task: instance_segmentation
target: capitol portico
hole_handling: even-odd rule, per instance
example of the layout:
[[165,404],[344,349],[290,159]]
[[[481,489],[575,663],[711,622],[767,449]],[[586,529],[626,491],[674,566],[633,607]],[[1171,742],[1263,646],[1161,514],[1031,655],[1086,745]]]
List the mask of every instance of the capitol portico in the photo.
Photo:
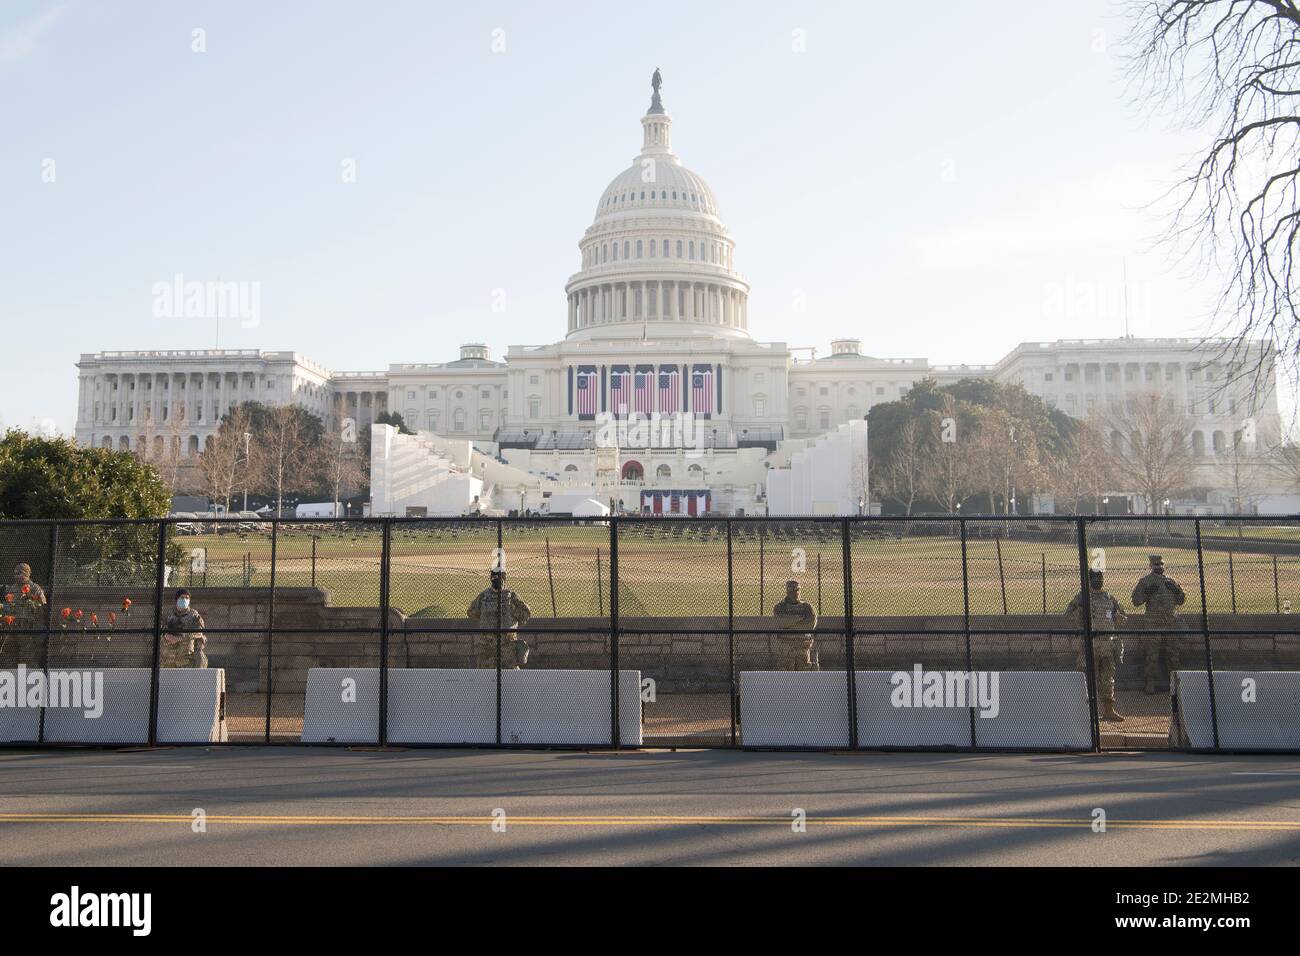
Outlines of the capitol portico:
[[[590,224],[578,241],[578,270],[566,281],[564,338],[549,343],[512,346],[497,360],[483,342],[465,344],[450,362],[393,364],[383,371],[337,373],[297,353],[256,351],[102,352],[81,355],[77,439],[85,445],[151,450],[170,447],[185,458],[198,453],[224,414],[237,402],[296,403],[329,421],[352,418],[364,429],[382,412],[394,412],[450,455],[448,469],[473,458],[450,452],[445,442],[464,442],[477,455],[507,468],[496,477],[534,476],[526,494],[582,492],[637,510],[763,511],[769,469],[786,469],[824,444],[844,449],[842,425],[861,421],[874,405],[898,400],[916,382],[932,377],[942,384],[972,376],[1019,382],[1049,404],[1082,419],[1090,410],[1115,411],[1143,390],[1174,396],[1194,423],[1193,444],[1211,465],[1246,413],[1258,421],[1262,441],[1275,442],[1281,431],[1275,391],[1248,400],[1224,386],[1221,369],[1198,341],[1182,339],[1131,339],[1022,343],[993,366],[932,366],[925,358],[876,358],[864,352],[862,316],[820,357],[803,343],[757,341],[750,333],[749,282],[737,267],[737,247],[712,188],[673,153],[673,123],[664,106],[657,70],[650,107],[640,119],[640,150],[601,192]],[[690,423],[668,442],[624,436],[612,450],[601,434],[602,426],[639,416]],[[518,494],[491,483],[503,509],[518,506]]]

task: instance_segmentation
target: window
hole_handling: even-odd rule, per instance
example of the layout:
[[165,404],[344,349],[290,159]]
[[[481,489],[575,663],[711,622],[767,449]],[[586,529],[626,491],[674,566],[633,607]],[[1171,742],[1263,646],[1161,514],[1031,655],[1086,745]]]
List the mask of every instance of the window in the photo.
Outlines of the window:
[[821,409],[819,412],[819,427],[824,430],[828,430],[830,427],[830,412],[826,409]]
[[484,432],[491,429],[491,420],[492,416],[490,411],[486,410],[480,411],[479,424],[479,430]]
[[683,252],[683,243],[680,239],[676,241],[676,257],[681,259]]
[[540,417],[540,398],[528,398],[528,417],[531,419],[536,419]]
[[694,260],[695,258],[695,245],[694,241],[690,241],[688,249],[689,253],[689,259]]
[[416,396],[416,393],[414,389],[408,389],[407,396],[408,400],[414,400]]
[[1054,379],[1054,374],[1051,372],[1044,372],[1044,382],[1052,382]]
[[671,468],[666,464],[660,464],[656,470],[656,476],[662,478],[667,478],[671,477]]
[[623,243],[623,255],[624,259],[630,258],[630,242],[626,239]]
[[766,415],[766,400],[764,396],[755,396],[753,400],[754,414],[757,417],[761,417]]
[[465,429],[466,414],[464,408],[458,408],[454,411],[453,418],[453,430],[456,432],[463,432]]
[[665,239],[662,242],[662,257],[669,258],[669,240]]

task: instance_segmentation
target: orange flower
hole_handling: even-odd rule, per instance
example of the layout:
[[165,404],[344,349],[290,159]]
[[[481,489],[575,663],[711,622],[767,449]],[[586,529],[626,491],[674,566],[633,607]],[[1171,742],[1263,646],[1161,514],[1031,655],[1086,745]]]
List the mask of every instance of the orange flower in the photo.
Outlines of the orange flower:
[[24,584],[21,589],[21,594],[26,595],[30,593],[30,587],[28,584]]
[[11,614],[4,617],[5,625],[12,626],[15,620],[15,616]]
[[116,612],[109,612],[109,621],[110,625],[116,623]]
[[124,611],[129,610],[132,605],[132,601],[128,598],[124,598],[122,602],[122,607]]
[[91,623],[97,625],[98,623],[98,618],[97,613],[91,613]]
[[6,593],[5,598],[6,603],[13,603],[15,599],[13,593]]
[[65,620],[69,618],[71,614],[71,608],[66,607],[62,609],[61,614],[62,618]]
[[74,615],[75,619],[79,621],[83,618],[83,612],[81,609],[77,609]]

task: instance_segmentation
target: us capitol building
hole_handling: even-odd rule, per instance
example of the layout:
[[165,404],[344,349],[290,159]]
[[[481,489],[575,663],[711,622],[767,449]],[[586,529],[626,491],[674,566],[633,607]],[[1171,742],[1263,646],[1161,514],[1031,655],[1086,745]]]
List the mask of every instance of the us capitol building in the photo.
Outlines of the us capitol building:
[[[197,456],[227,410],[240,402],[295,403],[331,422],[351,417],[364,429],[382,412],[398,412],[416,437],[377,427],[372,436],[374,513],[455,513],[467,497],[508,509],[571,492],[637,510],[689,513],[855,511],[866,499],[864,417],[874,404],[896,400],[922,378],[948,384],[970,376],[1017,383],[1072,416],[1116,410],[1136,396],[1156,390],[1182,404],[1193,422],[1192,448],[1210,467],[1227,452],[1244,416],[1254,413],[1260,449],[1275,444],[1281,431],[1275,388],[1252,410],[1222,389],[1222,370],[1195,339],[1071,340],[1020,344],[993,366],[933,366],[924,358],[886,359],[865,355],[859,337],[836,338],[821,358],[783,342],[758,342],[749,334],[748,279],[737,269],[735,244],[711,187],[673,154],[671,118],[662,104],[657,70],[638,155],[600,194],[592,222],[579,241],[580,269],[566,280],[566,336],[553,344],[511,346],[500,361],[482,343],[465,344],[452,362],[390,365],[385,371],[341,372],[321,367],[299,353],[250,350],[104,352],[81,355],[76,438],[85,445]],[[429,471],[466,478],[449,496],[421,476]],[[1214,491],[1176,510],[1223,511]],[[1297,509],[1281,487],[1262,511]],[[829,473],[826,489],[808,488],[809,473]],[[639,417],[655,420],[653,429],[618,428]]]

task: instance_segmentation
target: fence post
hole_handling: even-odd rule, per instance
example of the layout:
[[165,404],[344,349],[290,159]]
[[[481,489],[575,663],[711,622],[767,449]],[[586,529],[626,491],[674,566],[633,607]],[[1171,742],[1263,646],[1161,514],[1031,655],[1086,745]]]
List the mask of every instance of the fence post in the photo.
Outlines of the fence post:
[[759,529],[760,553],[760,586],[757,613],[760,616],[764,614],[765,602],[765,533],[764,526],[760,525]]
[[[1195,518],[1195,527],[1199,582],[1201,594],[1201,623],[1204,645],[1213,734],[1213,743],[1215,751],[1220,748],[1211,646],[1209,631],[1207,597],[1205,583],[1204,563],[1201,533],[1201,518]],[[1173,634],[1173,640],[1177,640],[1179,635]],[[1172,673],[1170,678],[1172,686]]]
[[1276,555],[1272,556],[1273,574],[1273,578],[1275,597],[1275,613],[1280,613],[1280,597],[1278,571],[1278,560]]
[[[41,665],[45,688],[49,687],[48,666],[52,619],[56,582],[56,570],[59,538],[57,524],[52,523],[50,529],[49,543],[50,563],[44,620],[44,630],[42,646],[42,661]],[[38,743],[43,743],[46,712],[46,707],[42,706],[39,711],[38,728]],[[152,731],[153,721],[151,716],[150,726]]]
[[[389,662],[391,562],[391,518],[386,517],[382,519],[381,532],[380,605],[380,672],[378,744],[381,748],[387,746],[387,726]],[[315,538],[313,536],[313,571],[314,565]]]
[[726,517],[727,545],[727,578],[728,628],[727,632],[728,648],[730,731],[730,744],[735,747],[737,739],[737,712],[738,708],[736,678],[734,663],[734,587],[733,562],[732,521]]
[[1047,596],[1045,552],[1040,554],[1041,578],[1042,600],[1042,613],[1047,614]]
[[[495,638],[496,654],[496,687],[495,742],[499,747],[502,743],[502,613],[502,597],[506,587],[503,583],[501,591],[496,592]],[[496,521],[497,539],[496,558],[495,563],[501,570],[505,570],[505,556],[503,548],[503,520],[497,517]]]
[[156,557],[156,570],[154,594],[154,617],[148,733],[148,744],[153,747],[157,742],[158,691],[160,668],[160,654],[162,635],[162,604],[165,579],[166,541],[166,519],[159,519]]
[[611,744],[615,749],[621,746],[619,667],[618,596],[617,590],[618,566],[618,549],[617,518],[611,514],[610,527],[610,619],[611,705]]
[[[968,674],[973,673],[973,666],[971,642],[969,587],[966,523],[965,519],[959,518],[963,584],[963,626],[965,645],[965,653],[966,669]],[[968,712],[971,746],[973,750],[976,746],[974,707],[968,707]]]
[[603,617],[604,613],[603,585],[602,582],[603,575],[601,557],[601,550],[598,546],[596,555],[597,585],[596,589],[598,600],[598,615]]
[[817,608],[819,616],[822,614],[822,575],[821,552],[819,547],[817,558]]
[[551,553],[549,539],[548,535],[544,537],[545,542],[547,571],[550,594],[550,598],[552,609],[552,616],[557,617],[557,609],[553,576]]
[[1008,612],[1005,579],[1004,566],[1001,545],[1001,537],[995,539],[1002,604],[1004,617]]
[[312,551],[311,554],[311,586],[314,590],[316,586],[317,576],[317,536],[312,533],[311,542]]
[[1097,702],[1094,648],[1094,638],[1091,622],[1091,607],[1088,554],[1085,517],[1079,516],[1076,520],[1076,531],[1082,601],[1081,610],[1082,615],[1086,681],[1093,752],[1100,752],[1100,734]]
[[858,740],[856,690],[855,636],[850,533],[850,519],[846,517],[842,519],[842,558],[844,598],[844,628],[846,679],[848,699],[849,730],[850,749],[858,749]]
[[[271,554],[270,561],[268,614],[267,629],[267,686],[265,708],[265,721],[264,740],[269,744],[271,736],[273,703],[273,670],[274,662],[273,655],[277,560],[278,530],[278,517],[272,520]],[[251,552],[249,561],[251,581]]]
[[1233,552],[1229,550],[1228,561],[1230,584],[1231,608],[1234,615],[1237,613],[1237,606],[1235,590],[1235,572]]

